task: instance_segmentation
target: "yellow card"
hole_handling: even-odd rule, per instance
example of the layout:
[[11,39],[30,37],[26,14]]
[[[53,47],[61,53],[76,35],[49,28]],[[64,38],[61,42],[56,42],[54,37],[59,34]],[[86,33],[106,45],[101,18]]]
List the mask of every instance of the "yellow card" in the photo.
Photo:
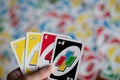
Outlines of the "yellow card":
[[24,72],[24,63],[25,53],[24,55],[25,47],[25,38],[22,38],[11,42],[11,45],[16,58],[22,72],[23,74]]
[[117,45],[113,45],[109,47],[108,48],[108,56],[111,62],[111,64],[113,71],[115,74],[119,74],[120,72],[120,44],[115,44]]
[[26,54],[25,58],[26,56],[25,61],[25,73],[27,74],[37,69],[36,67],[38,58],[38,52],[40,47],[41,37],[41,33],[32,32],[28,32],[26,38],[26,49],[25,56]]

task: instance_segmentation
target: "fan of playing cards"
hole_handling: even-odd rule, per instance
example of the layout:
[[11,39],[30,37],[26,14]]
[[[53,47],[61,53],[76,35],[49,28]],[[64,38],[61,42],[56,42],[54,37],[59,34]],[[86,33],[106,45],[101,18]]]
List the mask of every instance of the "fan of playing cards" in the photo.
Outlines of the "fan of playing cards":
[[50,76],[49,78],[51,79],[62,80],[76,80],[77,74],[81,59],[82,55],[83,43],[72,39],[68,36],[57,34],[45,32],[40,33],[32,32],[28,32],[25,37],[11,42],[11,45],[18,63],[23,74],[27,74],[32,72],[33,71],[38,70],[38,68],[41,68],[45,66],[50,64],[54,66],[55,70],[54,71]]

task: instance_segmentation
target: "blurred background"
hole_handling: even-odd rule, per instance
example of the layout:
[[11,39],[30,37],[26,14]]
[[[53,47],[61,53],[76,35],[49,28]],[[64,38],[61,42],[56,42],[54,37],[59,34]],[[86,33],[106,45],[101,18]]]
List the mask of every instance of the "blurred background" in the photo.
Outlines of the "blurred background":
[[10,42],[19,38],[24,37],[25,37],[26,33],[27,32],[31,31],[32,32],[40,32],[44,31],[62,34],[71,36],[74,39],[84,42],[85,47],[84,48],[82,60],[80,66],[78,73],[78,80],[120,80],[120,27],[120,1],[118,0],[0,0],[0,80],[6,80],[6,77],[8,73],[18,67],[18,65],[15,58],[12,50],[10,46]]

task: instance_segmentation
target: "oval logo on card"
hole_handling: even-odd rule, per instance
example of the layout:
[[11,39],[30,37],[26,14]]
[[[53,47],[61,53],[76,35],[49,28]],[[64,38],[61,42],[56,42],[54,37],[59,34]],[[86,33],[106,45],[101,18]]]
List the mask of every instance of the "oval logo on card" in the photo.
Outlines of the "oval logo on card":
[[53,59],[53,63],[55,66],[55,71],[52,73],[57,76],[61,76],[69,72],[69,70],[70,72],[72,68],[73,69],[76,64],[77,63],[79,59],[78,56],[80,53],[77,53],[81,51],[80,50],[77,46],[71,46],[66,48],[60,53],[59,53],[55,59],[54,61]]

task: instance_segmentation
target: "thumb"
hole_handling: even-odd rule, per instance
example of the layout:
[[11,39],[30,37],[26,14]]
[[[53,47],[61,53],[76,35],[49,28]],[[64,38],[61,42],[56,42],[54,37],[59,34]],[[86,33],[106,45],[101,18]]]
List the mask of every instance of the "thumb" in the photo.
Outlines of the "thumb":
[[49,65],[50,66],[47,66],[37,72],[34,73],[26,76],[25,77],[24,76],[25,80],[42,80],[46,78],[52,73],[54,69],[53,66]]

